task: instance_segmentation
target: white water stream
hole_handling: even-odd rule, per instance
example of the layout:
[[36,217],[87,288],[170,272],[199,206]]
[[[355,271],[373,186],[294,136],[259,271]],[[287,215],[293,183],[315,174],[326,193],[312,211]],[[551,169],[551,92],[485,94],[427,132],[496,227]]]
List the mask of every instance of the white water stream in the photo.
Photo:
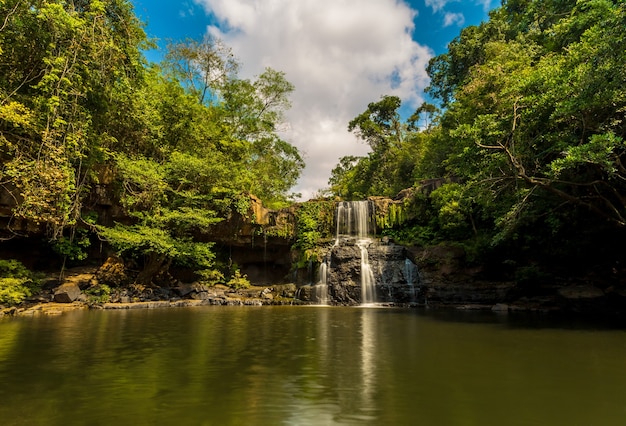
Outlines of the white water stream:
[[369,262],[368,247],[374,240],[369,236],[374,233],[372,221],[374,208],[373,203],[366,201],[351,201],[349,202],[339,202],[337,208],[337,228],[335,244],[336,246],[340,244],[343,239],[356,237],[356,246],[359,247],[361,255],[361,303],[364,304],[376,303],[375,278]]
[[317,284],[314,286],[316,299],[320,305],[328,305],[329,299],[327,279],[328,275],[328,264],[325,260],[324,262],[320,264],[318,275],[319,275]]

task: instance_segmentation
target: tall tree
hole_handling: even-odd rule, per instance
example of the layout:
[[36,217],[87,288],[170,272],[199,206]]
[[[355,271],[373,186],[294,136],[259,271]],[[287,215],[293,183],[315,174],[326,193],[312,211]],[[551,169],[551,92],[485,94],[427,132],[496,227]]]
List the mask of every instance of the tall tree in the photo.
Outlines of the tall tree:
[[220,39],[207,35],[202,40],[188,39],[178,42],[173,42],[168,45],[164,63],[165,69],[171,73],[173,77],[181,81],[184,86],[196,97],[201,104],[208,103],[216,103],[220,101],[219,97],[226,84],[237,74],[240,65],[235,58],[231,48],[225,45]]
[[0,145],[3,159],[0,180],[6,191],[16,199],[13,215],[49,225],[50,239],[59,239],[65,227],[74,225],[79,217],[83,199],[89,186],[94,161],[106,155],[106,147],[111,141],[108,124],[100,120],[114,104],[113,99],[132,87],[132,82],[141,76],[142,70],[140,47],[145,38],[141,25],[132,12],[132,6],[126,0],[62,1],[8,0],[0,4],[0,14],[3,18],[0,34]]

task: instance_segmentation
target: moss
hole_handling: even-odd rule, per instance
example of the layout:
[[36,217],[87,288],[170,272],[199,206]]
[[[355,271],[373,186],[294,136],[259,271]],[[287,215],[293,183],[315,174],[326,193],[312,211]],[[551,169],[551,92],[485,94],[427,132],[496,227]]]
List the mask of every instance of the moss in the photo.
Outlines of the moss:
[[376,222],[377,228],[382,230],[387,229],[395,228],[405,223],[408,219],[408,213],[410,209],[408,203],[403,203],[391,202],[386,204],[384,209],[377,209],[375,219],[376,217]]

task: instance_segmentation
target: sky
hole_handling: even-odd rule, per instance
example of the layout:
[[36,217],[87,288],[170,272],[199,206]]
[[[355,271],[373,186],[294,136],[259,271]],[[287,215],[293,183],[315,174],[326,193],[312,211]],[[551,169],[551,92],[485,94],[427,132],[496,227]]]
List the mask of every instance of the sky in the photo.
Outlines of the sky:
[[445,52],[448,44],[465,26],[478,24],[487,19],[489,10],[499,6],[499,0],[180,0],[131,0],[140,19],[145,22],[147,33],[161,48],[145,53],[148,60],[158,62],[168,40],[201,39],[207,33],[222,40],[230,47],[241,64],[240,77],[254,79],[267,67],[282,71],[295,88],[280,136],[298,148],[307,165],[294,191],[302,194],[302,201],[313,197],[326,188],[332,170],[344,155],[363,156],[370,148],[347,130],[348,122],[364,111],[369,103],[378,101],[383,95],[396,95],[403,100],[402,114],[408,116],[427,99],[424,90],[429,84],[426,67],[430,58]]

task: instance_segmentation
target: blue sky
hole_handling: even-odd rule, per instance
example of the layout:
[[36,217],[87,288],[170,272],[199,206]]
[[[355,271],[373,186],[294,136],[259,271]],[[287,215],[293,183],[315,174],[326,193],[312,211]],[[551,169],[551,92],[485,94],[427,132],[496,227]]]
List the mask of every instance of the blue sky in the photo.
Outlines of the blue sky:
[[[189,37],[200,39],[208,32],[230,46],[241,63],[240,77],[253,79],[267,66],[283,72],[296,87],[281,137],[298,147],[304,155],[307,167],[295,191],[302,193],[304,201],[326,186],[331,170],[343,155],[365,155],[368,148],[347,131],[347,123],[366,108],[367,104],[389,93],[403,98],[404,112],[411,112],[425,100],[423,90],[428,84],[425,67],[432,56],[445,52],[447,44],[466,26],[475,25],[488,18],[488,11],[500,5],[498,0],[183,0],[132,0],[137,15],[145,22],[148,35],[164,47],[168,39],[179,40]],[[159,61],[161,52],[146,52],[148,60]]]

